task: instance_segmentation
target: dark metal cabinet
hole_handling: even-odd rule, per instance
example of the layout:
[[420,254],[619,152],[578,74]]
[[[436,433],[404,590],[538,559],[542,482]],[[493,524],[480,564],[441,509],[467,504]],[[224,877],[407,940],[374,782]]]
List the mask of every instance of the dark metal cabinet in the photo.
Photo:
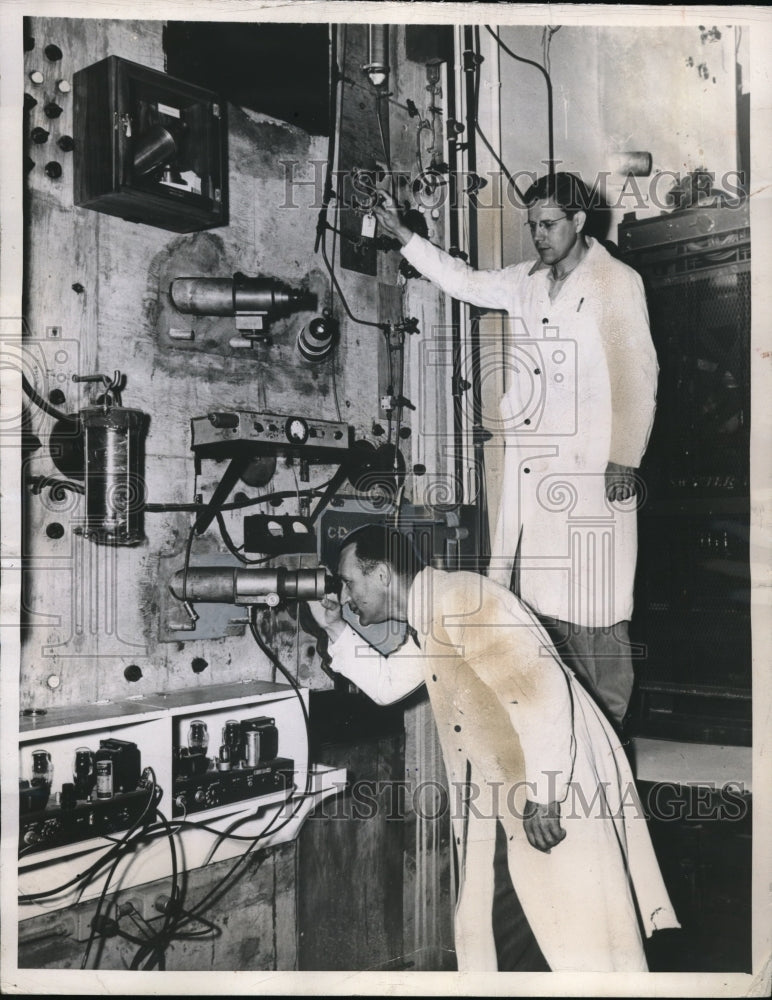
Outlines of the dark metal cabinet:
[[76,205],[180,233],[191,232],[227,224],[227,173],[225,107],[216,94],[113,55],[74,74],[74,134],[75,142],[74,201]]
[[749,548],[750,500],[750,235],[747,203],[736,206],[696,207],[621,226],[620,241],[627,262],[642,274],[646,289],[653,337],[660,364],[657,415],[641,471],[647,492],[639,510],[639,553],[632,637],[644,648],[638,663],[640,725],[649,735],[677,735],[710,742],[749,743],[751,714],[751,645]]

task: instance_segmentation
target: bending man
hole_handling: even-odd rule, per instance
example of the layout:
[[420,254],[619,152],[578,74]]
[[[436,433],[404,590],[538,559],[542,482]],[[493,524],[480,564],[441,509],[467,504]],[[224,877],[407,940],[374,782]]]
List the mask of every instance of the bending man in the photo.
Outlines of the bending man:
[[[644,971],[646,966],[641,934],[678,925],[656,861],[627,760],[607,719],[556,656],[540,623],[510,591],[473,572],[448,573],[422,566],[408,538],[392,528],[372,524],[353,532],[344,540],[338,565],[342,603],[348,602],[363,626],[391,619],[405,621],[415,638],[413,659],[422,664],[451,790],[464,790],[458,809],[451,795],[454,840],[459,864],[459,893],[455,918],[457,960],[460,971]],[[353,680],[365,693],[392,690],[395,700],[415,687],[415,676],[384,685],[383,677],[406,666],[406,657],[357,656],[364,644],[342,620],[340,604],[331,597],[311,609],[328,634],[332,668]]]

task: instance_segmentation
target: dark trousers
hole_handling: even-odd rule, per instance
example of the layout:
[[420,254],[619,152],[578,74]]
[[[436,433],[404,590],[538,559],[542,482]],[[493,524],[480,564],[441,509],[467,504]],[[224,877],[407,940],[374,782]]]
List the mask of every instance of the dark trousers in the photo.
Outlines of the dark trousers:
[[627,621],[621,621],[610,627],[586,627],[555,619],[543,618],[539,616],[554,645],[561,660],[574,671],[579,681],[602,709],[617,730],[621,730],[633,689],[634,676]]
[[494,937],[496,946],[499,971],[516,971],[520,972],[551,971],[533,934],[510,877],[507,859],[507,841],[503,826],[497,820],[496,827],[496,843],[494,861],[494,897],[492,917]]

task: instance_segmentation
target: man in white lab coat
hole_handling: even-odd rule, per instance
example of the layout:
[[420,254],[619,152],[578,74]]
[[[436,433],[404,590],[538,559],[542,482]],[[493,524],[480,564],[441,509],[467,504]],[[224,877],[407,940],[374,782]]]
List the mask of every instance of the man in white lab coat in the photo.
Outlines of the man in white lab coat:
[[506,448],[499,513],[493,536],[489,577],[508,587],[513,582],[520,597],[541,618],[562,658],[571,666],[617,726],[623,721],[632,691],[633,673],[627,628],[632,613],[637,541],[635,472],[646,448],[653,420],[658,369],[640,277],[584,232],[591,198],[582,182],[571,174],[558,174],[538,180],[526,194],[528,222],[539,259],[495,271],[477,271],[408,230],[388,197],[374,211],[382,226],[402,243],[402,255],[422,274],[458,300],[508,313],[510,335],[505,339],[506,389],[501,405]]
[[331,666],[383,704],[403,698],[422,680],[426,682],[452,793],[450,807],[459,871],[459,888],[455,917],[456,951],[459,971],[646,971],[641,934],[678,926],[654,853],[627,759],[608,721],[553,651],[546,633],[516,595],[480,575],[466,572],[449,573],[422,566],[406,536],[382,525],[370,525],[352,532],[343,543],[338,566],[342,604],[348,604],[363,626],[391,619],[406,622],[412,637],[402,649],[386,658],[372,651],[341,617],[341,604],[330,596],[310,608],[328,635]]

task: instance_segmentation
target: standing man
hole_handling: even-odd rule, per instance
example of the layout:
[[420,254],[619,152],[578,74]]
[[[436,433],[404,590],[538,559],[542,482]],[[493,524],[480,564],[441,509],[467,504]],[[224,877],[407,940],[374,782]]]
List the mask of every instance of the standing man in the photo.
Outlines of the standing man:
[[[393,528],[370,524],[347,535],[338,562],[341,596],[364,626],[391,619],[408,622],[414,659],[421,663],[448,775],[453,836],[459,867],[459,888],[455,916],[456,953],[459,971],[646,971],[641,934],[678,926],[653,850],[627,759],[605,717],[556,656],[542,627],[513,593],[475,573],[441,571],[423,567],[408,538]],[[404,687],[386,677],[398,677],[404,664],[399,658],[376,656],[358,660],[338,603],[330,596],[310,608],[328,635],[332,668],[355,682],[365,693],[392,690],[395,701],[414,685],[412,677]]]
[[539,259],[495,271],[477,271],[406,229],[389,198],[374,211],[382,227],[402,243],[402,254],[423,275],[454,297],[477,306],[503,310],[509,315],[510,333],[505,344],[507,384],[501,405],[506,447],[499,513],[493,536],[489,577],[506,586],[514,585],[522,600],[541,618],[561,656],[599,702],[616,727],[622,726],[632,692],[633,672],[628,635],[637,549],[635,475],[647,445],[654,415],[658,369],[641,278],[584,233],[591,198],[583,182],[572,174],[560,173],[537,180],[525,194],[529,227]]

